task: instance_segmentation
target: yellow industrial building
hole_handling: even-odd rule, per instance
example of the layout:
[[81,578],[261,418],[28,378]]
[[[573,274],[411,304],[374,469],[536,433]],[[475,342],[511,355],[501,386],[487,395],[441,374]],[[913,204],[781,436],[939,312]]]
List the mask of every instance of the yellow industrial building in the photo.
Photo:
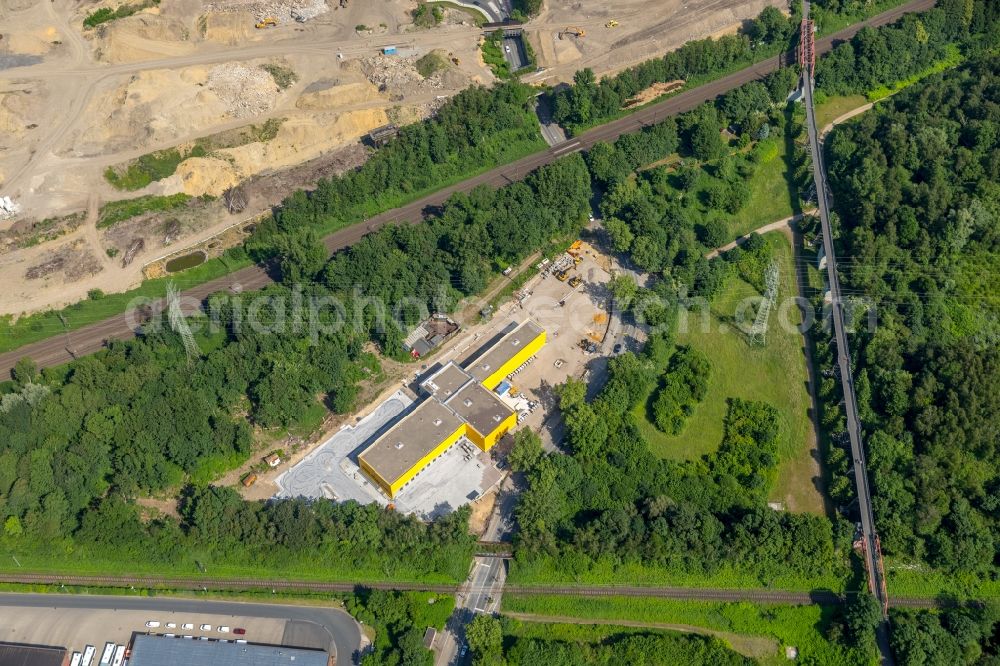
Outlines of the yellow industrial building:
[[420,384],[427,396],[406,415],[380,436],[358,456],[360,468],[392,498],[429,464],[463,436],[484,451],[490,450],[503,435],[516,425],[516,413],[492,391],[503,379],[527,361],[545,344],[545,331],[529,320],[520,324],[461,366],[449,361]]

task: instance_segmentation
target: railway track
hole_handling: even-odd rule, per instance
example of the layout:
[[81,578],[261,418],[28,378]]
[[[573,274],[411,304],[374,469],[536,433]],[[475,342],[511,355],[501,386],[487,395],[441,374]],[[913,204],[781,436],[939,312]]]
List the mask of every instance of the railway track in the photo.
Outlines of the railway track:
[[[248,578],[221,578],[45,574],[39,573],[0,574],[0,584],[54,585],[76,587],[93,587],[159,589],[198,591],[257,591],[319,593],[349,593],[361,588],[406,591],[421,591],[454,594],[459,590],[459,585],[447,584],[395,582],[333,582],[298,580],[267,580]],[[844,596],[831,591],[798,592],[776,590],[630,586],[620,585],[506,585],[503,593],[518,595],[551,595],[597,597],[625,596],[715,602],[748,602],[802,605],[812,604],[835,605],[844,603]],[[936,607],[937,603],[934,598],[893,598],[893,605],[920,608]]]

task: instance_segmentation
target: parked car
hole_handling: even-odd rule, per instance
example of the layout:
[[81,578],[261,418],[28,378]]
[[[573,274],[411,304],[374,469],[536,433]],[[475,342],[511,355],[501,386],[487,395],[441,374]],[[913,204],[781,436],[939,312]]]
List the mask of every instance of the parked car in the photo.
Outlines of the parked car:
[[243,628],[238,627],[233,629],[233,634],[240,635],[245,635],[247,631]]
[[619,354],[621,353],[623,349],[623,345],[620,343],[615,345],[613,350],[614,354]]
[[173,629],[177,627],[176,623],[172,622],[168,622],[165,626],[167,628]]
[[182,624],[181,629],[186,630],[192,630],[193,628],[193,624],[191,623],[186,623]]
[[212,631],[213,628],[211,624],[203,624],[199,627],[201,631]]
[[156,628],[160,627],[160,622],[154,620],[150,620],[145,623],[146,628]]
[[230,627],[228,626],[219,626],[217,630],[221,633],[229,633],[230,631]]

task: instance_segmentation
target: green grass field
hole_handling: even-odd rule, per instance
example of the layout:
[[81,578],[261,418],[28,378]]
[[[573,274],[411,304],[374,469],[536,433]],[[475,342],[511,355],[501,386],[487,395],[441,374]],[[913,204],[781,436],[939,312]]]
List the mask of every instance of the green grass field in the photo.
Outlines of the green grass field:
[[789,217],[798,212],[796,208],[797,200],[792,197],[789,181],[787,152],[785,142],[782,137],[776,136],[759,143],[756,149],[760,159],[755,172],[748,182],[751,194],[748,203],[739,211],[732,216],[729,225],[731,236],[736,238],[766,224]]
[[885,556],[885,563],[887,586],[889,597],[936,597],[941,596],[976,600],[997,603],[1000,599],[1000,580],[985,580],[980,576],[969,574],[955,574],[942,571],[936,571],[925,564],[900,561],[890,556]]
[[[507,593],[502,600],[502,612],[578,618],[594,620],[623,621],[685,625],[696,631],[700,628],[726,633],[720,636],[741,653],[766,639],[779,643],[779,651],[757,657],[765,664],[788,664],[784,651],[785,646],[794,646],[799,652],[796,663],[838,665],[873,664],[870,654],[826,640],[825,633],[835,613],[835,608],[820,605],[795,606],[714,602],[626,597],[606,597],[592,598],[557,596],[520,596]],[[739,644],[725,635],[743,639]]]
[[817,98],[816,109],[816,123],[820,130],[824,128],[834,120],[844,114],[852,110],[865,105],[868,101],[864,95],[849,95],[843,96],[839,95],[829,96],[818,92],[817,97],[823,96],[822,102]]
[[679,332],[677,342],[694,346],[710,357],[712,366],[708,395],[696,408],[681,435],[671,436],[657,430],[648,419],[645,402],[634,410],[641,432],[655,454],[669,459],[693,459],[715,451],[721,442],[728,397],[766,401],[779,409],[782,431],[779,442],[780,463],[777,483],[771,494],[772,499],[785,502],[790,510],[823,513],[823,499],[813,482],[814,470],[811,452],[815,439],[810,413],[811,401],[807,386],[807,362],[802,335],[794,327],[801,321],[798,309],[790,306],[781,307],[782,302],[796,295],[792,248],[785,234],[773,232],[764,236],[773,248],[780,271],[778,308],[772,313],[766,347],[751,347],[744,332],[747,327],[734,325],[733,316],[745,299],[758,296],[751,285],[735,277],[711,305],[711,316],[707,319],[697,310],[689,314],[687,332]]
[[512,585],[528,585],[553,583],[591,585],[631,585],[655,587],[665,586],[743,590],[760,589],[798,591],[829,590],[839,593],[844,591],[847,578],[847,568],[835,574],[818,574],[811,576],[784,574],[763,580],[752,572],[735,570],[727,564],[714,573],[686,573],[654,565],[645,565],[633,562],[622,563],[619,558],[612,556],[600,558],[581,567],[571,554],[556,558],[540,556],[529,562],[513,560],[508,579]]

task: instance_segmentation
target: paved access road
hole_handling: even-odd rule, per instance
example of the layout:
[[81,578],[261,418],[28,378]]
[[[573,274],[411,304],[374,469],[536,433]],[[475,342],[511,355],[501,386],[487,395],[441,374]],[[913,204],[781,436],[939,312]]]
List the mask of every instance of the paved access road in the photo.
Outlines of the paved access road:
[[[331,253],[350,246],[371,232],[387,224],[406,222],[417,223],[422,221],[426,211],[442,204],[454,193],[468,191],[479,185],[499,187],[522,179],[535,169],[572,153],[588,149],[598,141],[613,141],[620,135],[637,131],[644,126],[658,122],[669,116],[690,110],[752,80],[757,80],[778,69],[783,57],[776,56],[717,80],[646,107],[628,116],[592,129],[568,141],[445,188],[402,207],[388,211],[326,237],[323,242]],[[129,338],[135,335],[136,314],[127,312],[63,335],[52,337],[0,355],[0,377],[6,378],[18,359],[28,355],[41,367],[63,364],[78,356],[97,352],[110,338]],[[201,300],[213,293],[239,285],[245,290],[259,289],[272,282],[273,278],[260,266],[246,268],[186,290],[182,294],[184,298]],[[934,0],[914,0],[815,42],[818,55],[830,51],[835,43],[850,38],[864,26],[875,26],[893,22],[906,12],[927,10],[934,5]],[[158,302],[151,305],[154,313],[163,305]]]
[[124,610],[139,610],[201,614],[263,617],[309,624],[328,634],[332,647],[331,654],[335,656],[337,665],[353,663],[360,646],[361,636],[359,624],[344,611],[330,607],[200,600],[169,598],[84,595],[24,594],[0,594],[0,607],[65,608],[77,609]]

